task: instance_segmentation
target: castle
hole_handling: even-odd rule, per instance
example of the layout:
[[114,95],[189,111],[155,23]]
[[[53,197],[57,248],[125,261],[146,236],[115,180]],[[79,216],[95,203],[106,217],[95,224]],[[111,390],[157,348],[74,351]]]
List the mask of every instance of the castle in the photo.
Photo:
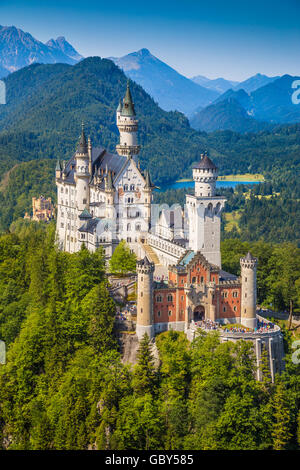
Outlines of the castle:
[[45,221],[47,222],[54,218],[54,207],[49,196],[47,199],[42,195],[41,194],[39,198],[32,197],[32,211],[33,213],[32,218],[26,211],[24,218],[25,219],[30,219],[34,221]]
[[[257,331],[256,298],[256,276],[257,260],[249,253],[240,260],[242,276],[238,277],[223,270],[221,266],[220,240],[221,212],[226,202],[225,198],[216,194],[217,168],[207,155],[202,155],[193,167],[193,178],[195,182],[195,194],[187,194],[185,207],[162,208],[152,204],[153,185],[148,171],[141,171],[138,159],[140,149],[137,138],[138,123],[128,82],[124,99],[120,102],[116,112],[116,120],[120,135],[120,141],[114,154],[101,147],[93,147],[90,138],[86,139],[83,125],[77,150],[67,163],[63,165],[58,161],[56,166],[57,204],[57,235],[60,248],[69,252],[79,251],[83,243],[92,252],[102,245],[107,261],[120,241],[125,240],[138,257],[137,268],[137,278],[138,284],[136,333],[139,339],[146,333],[152,339],[157,333],[170,329],[185,331],[191,340],[196,333],[198,322],[204,321],[219,325],[230,323],[245,325],[250,330],[241,337],[254,343],[258,365],[263,349],[267,349],[272,377],[284,368],[282,335],[279,328],[274,326],[270,331]],[[241,339],[238,332],[220,330],[221,341]]]

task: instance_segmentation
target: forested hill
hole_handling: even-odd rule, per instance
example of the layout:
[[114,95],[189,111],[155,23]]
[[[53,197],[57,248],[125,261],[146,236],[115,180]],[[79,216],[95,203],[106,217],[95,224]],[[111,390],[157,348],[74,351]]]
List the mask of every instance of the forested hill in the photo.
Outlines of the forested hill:
[[[101,144],[113,150],[118,141],[118,130],[115,123],[115,113],[119,100],[125,94],[127,77],[112,61],[95,57],[86,59],[74,66],[62,65],[33,65],[14,73],[6,79],[8,104],[1,107],[0,128],[0,152],[2,163],[2,168],[11,166],[17,161],[30,160],[37,158],[67,158],[74,148],[80,132],[81,120],[85,122],[87,131],[91,136],[94,144]],[[141,87],[132,82],[131,88],[139,121],[139,139],[143,149],[141,155],[142,165],[149,166],[155,180],[159,182],[179,176],[183,169],[199,158],[199,154],[205,149],[206,142],[201,134],[191,129],[187,119],[180,113],[163,111]]]
[[[85,121],[87,131],[91,136],[94,144],[102,144],[112,151],[118,141],[119,136],[115,121],[115,112],[119,99],[124,96],[127,78],[121,70],[110,60],[93,57],[84,60],[73,66],[64,64],[42,65],[35,64],[10,75],[6,80],[8,104],[0,106],[0,171],[2,175],[17,162],[42,159],[68,158],[74,149],[80,132],[81,122]],[[270,132],[243,135],[226,131],[209,134],[198,132],[190,128],[188,120],[181,113],[163,111],[141,87],[134,82],[130,82],[139,122],[139,140],[142,146],[141,155],[142,166],[150,169],[153,180],[159,185],[183,176],[190,176],[192,163],[198,160],[200,154],[207,149],[223,174],[252,171],[258,172],[280,166],[288,161],[290,165],[297,164],[300,147],[300,125],[281,126]]]

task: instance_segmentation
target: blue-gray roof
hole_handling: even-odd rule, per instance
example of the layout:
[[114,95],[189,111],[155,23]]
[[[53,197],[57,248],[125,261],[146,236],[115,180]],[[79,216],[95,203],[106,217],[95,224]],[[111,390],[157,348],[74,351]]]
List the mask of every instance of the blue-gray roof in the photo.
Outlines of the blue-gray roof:
[[[107,171],[111,171],[114,175],[113,180],[120,171],[127,160],[127,156],[121,156],[117,154],[113,154],[109,152],[107,152],[105,148],[101,147],[92,148],[92,177],[96,174],[103,172],[103,182],[99,185],[104,189],[105,186],[104,181],[104,177]],[[74,176],[75,170],[75,152],[67,163],[64,171],[66,175],[64,181],[69,184],[75,184]]]

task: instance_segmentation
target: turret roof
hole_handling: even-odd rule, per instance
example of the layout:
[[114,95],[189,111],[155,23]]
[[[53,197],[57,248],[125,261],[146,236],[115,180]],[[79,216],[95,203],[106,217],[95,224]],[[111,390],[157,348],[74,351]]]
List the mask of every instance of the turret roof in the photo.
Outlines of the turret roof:
[[114,188],[113,182],[112,175],[111,171],[108,171],[106,183],[106,189],[113,190],[111,189],[115,189]]
[[253,256],[249,250],[245,258],[245,259],[251,261],[249,260],[253,260],[256,258],[254,257]]
[[88,150],[88,148],[85,133],[84,129],[84,125],[82,122],[82,128],[81,135],[77,150],[78,150],[79,153],[86,154]]
[[79,215],[79,219],[91,219],[92,217],[92,216],[86,208],[85,208],[81,214]]
[[60,160],[58,159],[57,161],[55,170],[57,171],[61,171],[62,169]]
[[145,188],[153,188],[154,186],[151,181],[150,174],[148,170],[146,170],[145,173],[145,182],[146,180]]
[[194,165],[193,166],[194,169],[217,169],[217,168],[210,158],[206,155],[204,155],[199,162]]
[[129,79],[127,82],[127,87],[125,96],[123,100],[122,115],[125,116],[135,116],[135,112],[134,105],[131,94],[129,84]]

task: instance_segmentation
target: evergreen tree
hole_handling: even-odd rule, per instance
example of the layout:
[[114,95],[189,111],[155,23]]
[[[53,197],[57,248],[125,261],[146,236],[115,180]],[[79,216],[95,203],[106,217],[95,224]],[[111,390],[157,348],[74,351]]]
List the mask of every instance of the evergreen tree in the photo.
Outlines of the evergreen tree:
[[273,440],[273,446],[274,450],[285,450],[292,436],[290,432],[291,426],[291,422],[290,407],[288,395],[283,382],[280,381],[276,386],[275,392],[272,401],[274,412],[274,422],[272,434]]
[[139,345],[137,356],[138,361],[134,369],[133,376],[132,384],[134,391],[137,395],[143,395],[147,393],[153,394],[155,392],[156,378],[154,363],[154,359],[152,353],[152,346],[149,338],[147,334],[145,333]]
[[115,274],[123,274],[132,273],[136,271],[136,256],[130,249],[123,239],[116,248],[110,260],[109,264],[111,272]]

